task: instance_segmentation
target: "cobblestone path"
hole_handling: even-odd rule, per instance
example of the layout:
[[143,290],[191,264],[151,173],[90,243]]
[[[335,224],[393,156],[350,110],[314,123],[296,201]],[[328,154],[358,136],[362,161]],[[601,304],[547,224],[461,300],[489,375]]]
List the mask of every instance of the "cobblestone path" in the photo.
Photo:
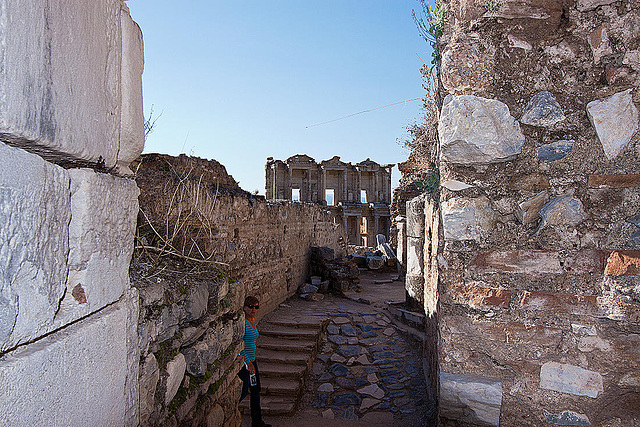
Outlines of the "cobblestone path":
[[365,304],[348,299],[328,296],[323,301],[307,302],[294,297],[267,317],[300,321],[311,316],[322,316],[330,319],[311,370],[305,393],[294,417],[264,417],[275,426],[347,426],[353,425],[380,426],[425,426],[434,407],[432,402],[428,401],[420,354],[421,344],[398,330],[385,306],[388,299],[401,300],[404,296],[404,284],[400,282],[373,284],[375,279],[381,277],[368,273],[363,279],[364,294],[371,304]]

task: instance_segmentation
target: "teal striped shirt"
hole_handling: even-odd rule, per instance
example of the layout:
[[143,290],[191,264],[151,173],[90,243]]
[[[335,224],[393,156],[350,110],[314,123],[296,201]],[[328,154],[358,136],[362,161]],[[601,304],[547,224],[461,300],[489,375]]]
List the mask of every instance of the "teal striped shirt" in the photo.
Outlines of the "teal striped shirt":
[[259,334],[256,328],[253,327],[247,319],[245,319],[245,333],[243,337],[244,343],[244,349],[240,353],[245,359],[245,364],[254,361],[256,357],[256,344]]

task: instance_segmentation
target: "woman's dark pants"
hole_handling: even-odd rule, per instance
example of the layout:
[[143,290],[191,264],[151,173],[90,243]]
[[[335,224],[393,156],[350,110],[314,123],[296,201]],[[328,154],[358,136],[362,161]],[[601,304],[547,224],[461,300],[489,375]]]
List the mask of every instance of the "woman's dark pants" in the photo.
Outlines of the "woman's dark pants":
[[250,386],[249,371],[243,366],[238,375],[243,382],[243,385],[240,400],[241,401],[250,393],[250,403],[252,423],[257,424],[262,420],[260,404],[260,395],[261,387],[259,370],[255,359],[252,363],[255,369],[257,382],[255,386]]

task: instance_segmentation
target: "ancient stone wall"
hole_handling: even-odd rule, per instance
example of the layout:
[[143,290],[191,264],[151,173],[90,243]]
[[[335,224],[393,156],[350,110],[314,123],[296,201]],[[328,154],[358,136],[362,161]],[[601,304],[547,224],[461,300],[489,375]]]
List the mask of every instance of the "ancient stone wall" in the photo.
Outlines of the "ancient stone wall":
[[122,0],[90,1],[86,0],[17,2],[1,0],[0,5],[0,187],[0,421],[3,425],[138,425],[138,350],[137,341],[138,293],[129,284],[128,266],[131,258],[138,203],[138,189],[127,166],[142,150],[144,136],[141,93],[142,35]]
[[443,242],[439,252],[440,414],[443,420],[489,425],[636,425],[640,419],[640,272],[639,230],[640,174],[638,127],[640,29],[640,4],[636,1],[589,0],[509,1],[443,0],[446,11],[443,36],[438,40],[443,101],[439,121],[440,210]]
[[236,375],[242,365],[242,358],[236,357],[242,348],[244,325],[242,306],[245,295],[256,295],[260,301],[259,318],[294,294],[309,277],[311,246],[331,247],[338,256],[344,255],[344,231],[322,207],[312,203],[270,202],[241,190],[222,165],[215,161],[183,156],[147,154],[136,164],[137,182],[141,189],[137,249],[132,266],[133,285],[141,292],[139,326],[141,365],[140,395],[141,423],[153,425],[239,425],[238,401],[241,384]]

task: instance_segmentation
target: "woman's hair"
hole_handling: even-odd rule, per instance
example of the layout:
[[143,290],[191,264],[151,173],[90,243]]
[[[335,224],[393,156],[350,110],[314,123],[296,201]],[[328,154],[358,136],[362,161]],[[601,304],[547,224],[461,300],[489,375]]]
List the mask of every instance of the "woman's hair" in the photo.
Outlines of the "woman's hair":
[[250,305],[254,305],[260,302],[259,301],[255,296],[248,296],[245,298],[244,305],[245,306]]

